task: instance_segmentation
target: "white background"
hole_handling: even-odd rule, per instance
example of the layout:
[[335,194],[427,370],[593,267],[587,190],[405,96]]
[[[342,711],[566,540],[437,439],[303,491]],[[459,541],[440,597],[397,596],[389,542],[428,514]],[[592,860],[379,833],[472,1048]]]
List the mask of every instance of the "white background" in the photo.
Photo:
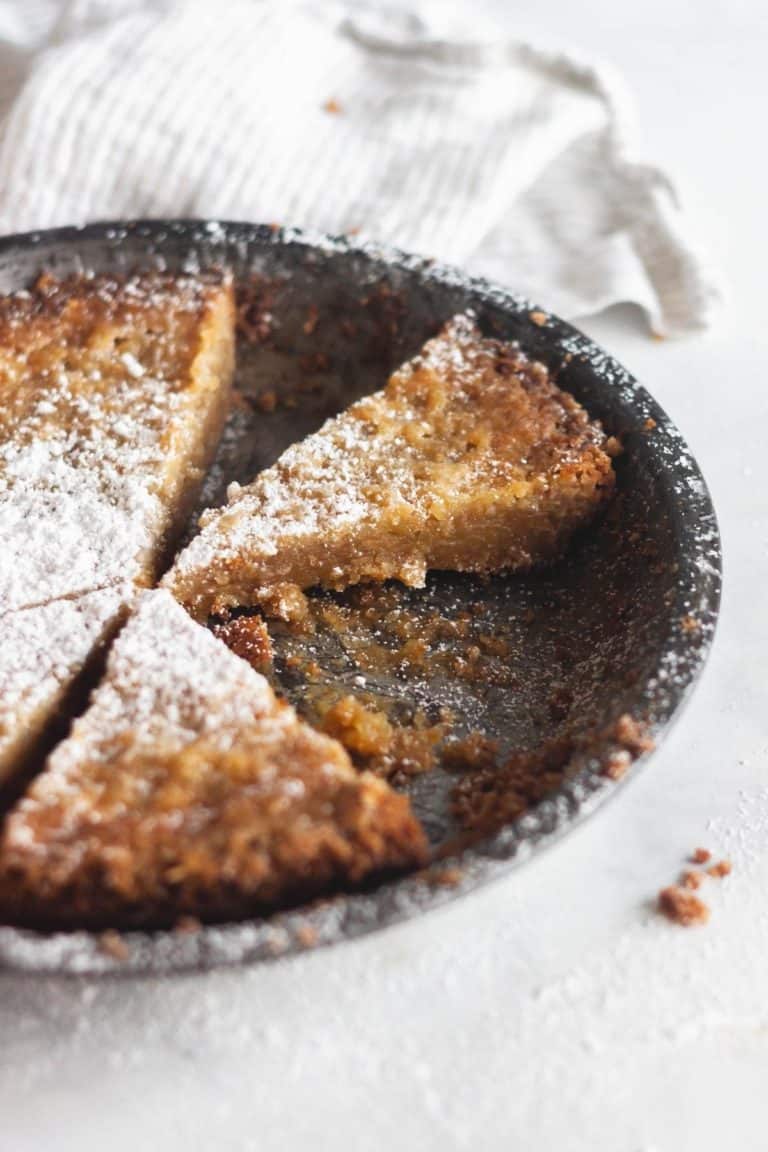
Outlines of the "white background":
[[[621,69],[637,100],[639,153],[671,171],[710,251],[731,280],[731,309],[715,335],[677,343],[650,342],[632,312],[621,310],[583,325],[639,376],[682,428],[709,481],[721,521],[726,561],[724,606],[714,653],[686,715],[648,767],[613,803],[559,845],[506,880],[423,919],[349,945],[266,967],[158,982],[15,979],[0,980],[0,1152],[123,1150],[398,1150],[460,1149],[535,1152],[751,1152],[768,1148],[764,1103],[768,1065],[768,666],[768,495],[763,469],[768,450],[765,124],[768,16],[756,1],[594,0],[527,5],[487,0],[518,34],[603,56]],[[734,874],[707,889],[713,915],[708,927],[685,931],[660,920],[651,909],[658,888],[674,880],[688,851],[700,843],[733,858]]]

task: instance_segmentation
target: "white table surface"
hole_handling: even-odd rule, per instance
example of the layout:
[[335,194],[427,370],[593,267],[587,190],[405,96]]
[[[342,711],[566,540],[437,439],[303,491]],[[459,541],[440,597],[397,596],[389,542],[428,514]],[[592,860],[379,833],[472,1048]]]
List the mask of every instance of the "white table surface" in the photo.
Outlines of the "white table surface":
[[[768,20],[761,5],[744,0],[653,0],[631,5],[601,0],[524,7],[498,0],[491,5],[522,33],[599,53],[622,69],[637,98],[639,150],[676,175],[688,207],[731,283],[732,305],[718,332],[705,338],[665,344],[649,341],[631,312],[619,310],[583,325],[643,380],[683,430],[711,485],[725,542],[726,582],[720,629],[707,670],[684,717],[645,771],[608,806],[556,847],[499,883],[432,915],[352,944],[263,967],[157,982],[3,978],[0,984],[0,1152],[123,1150],[382,1150],[464,1149],[533,1152],[749,1152],[768,1149],[763,1103],[768,1057],[768,687],[768,490],[761,471],[768,451],[768,340],[765,319],[765,114]],[[701,843],[733,859],[733,875],[706,890],[713,916],[707,927],[684,931],[656,917],[651,904],[657,890],[675,878],[688,851]]]

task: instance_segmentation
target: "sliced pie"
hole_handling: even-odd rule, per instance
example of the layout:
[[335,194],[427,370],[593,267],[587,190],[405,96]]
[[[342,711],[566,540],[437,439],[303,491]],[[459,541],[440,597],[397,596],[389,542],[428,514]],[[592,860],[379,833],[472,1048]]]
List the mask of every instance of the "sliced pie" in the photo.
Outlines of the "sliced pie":
[[204,473],[216,446],[229,403],[234,351],[233,299],[229,281],[215,274],[193,277],[153,273],[128,277],[77,277],[60,281],[42,275],[32,290],[0,298],[0,745],[0,782],[24,768],[43,743],[92,654],[116,629],[138,587],[154,580],[198,493]]
[[80,276],[61,281],[42,275],[31,291],[0,297],[0,614],[128,581],[146,584],[156,577],[159,565],[196,497],[226,416],[234,354],[232,284],[215,274],[194,277],[152,273],[125,278]]
[[339,589],[361,581],[395,578],[420,587],[429,568],[479,572],[529,568],[559,555],[576,528],[590,518],[612,489],[614,476],[603,430],[571,396],[557,387],[544,365],[529,360],[516,346],[482,337],[471,316],[456,316],[414,359],[392,375],[385,389],[358,402],[286,453],[247,487],[232,486],[227,507],[204,515],[201,532],[179,557],[164,583],[199,619],[233,605],[260,604],[267,612],[288,616],[302,605],[300,590],[315,585]]
[[421,864],[426,858],[425,837],[406,800],[372,775],[355,771],[341,745],[304,725],[289,706],[278,702],[266,680],[188,616],[166,591],[143,592],[136,611],[112,646],[105,677],[68,739],[58,746],[24,798],[7,819],[0,845],[0,904],[7,919],[50,925],[164,924],[185,913],[209,920],[243,915],[359,883],[370,876]]
[[83,673],[97,660],[100,651],[116,630],[132,593],[131,587],[117,586],[77,597],[0,615],[0,784],[29,764],[40,750],[41,742],[50,727],[61,728],[66,721],[65,709],[77,702],[73,696],[82,682]]

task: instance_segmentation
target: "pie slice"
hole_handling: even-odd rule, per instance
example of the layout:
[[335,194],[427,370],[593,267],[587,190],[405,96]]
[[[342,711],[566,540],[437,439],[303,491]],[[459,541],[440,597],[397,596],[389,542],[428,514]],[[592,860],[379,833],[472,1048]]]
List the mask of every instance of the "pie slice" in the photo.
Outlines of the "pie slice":
[[0,617],[0,784],[25,768],[39,753],[46,734],[52,728],[60,728],[66,720],[64,713],[82,679],[82,673],[97,660],[99,652],[117,629],[124,609],[132,594],[131,588],[118,586],[37,607],[8,613]]
[[304,725],[289,706],[278,702],[266,680],[188,616],[166,591],[143,592],[135,612],[112,647],[105,676],[86,711],[6,821],[0,845],[0,902],[5,916],[19,922],[70,927],[169,923],[182,913],[213,920],[242,915],[313,897],[342,885],[356,885],[370,876],[424,863],[426,840],[408,802],[376,777],[355,771],[341,745]]
[[32,290],[0,298],[0,746],[0,783],[25,770],[40,753],[95,652],[117,629],[137,588],[154,580],[190,510],[219,437],[228,406],[234,353],[234,315],[231,284],[219,275],[192,277],[151,274],[123,277],[78,277],[60,281],[42,275]]
[[234,355],[234,313],[231,283],[217,273],[190,277],[153,273],[127,277],[81,276],[60,281],[43,274],[31,290],[0,297],[0,614],[130,581],[143,585],[153,580],[177,530],[192,507],[219,436],[227,410]]
[[544,365],[529,360],[516,346],[482,337],[471,315],[456,316],[415,358],[393,374],[384,390],[357,402],[315,434],[287,450],[276,463],[246,487],[232,486],[227,507],[204,514],[201,532],[181,554],[163,582],[198,619],[236,605],[259,604],[269,613],[286,616],[302,611],[301,589],[316,585],[338,589],[357,582],[393,578],[421,587],[429,568],[487,573],[503,569],[525,569],[557,557],[577,527],[590,518],[612,489],[614,477],[605,434],[571,395],[558,389]]

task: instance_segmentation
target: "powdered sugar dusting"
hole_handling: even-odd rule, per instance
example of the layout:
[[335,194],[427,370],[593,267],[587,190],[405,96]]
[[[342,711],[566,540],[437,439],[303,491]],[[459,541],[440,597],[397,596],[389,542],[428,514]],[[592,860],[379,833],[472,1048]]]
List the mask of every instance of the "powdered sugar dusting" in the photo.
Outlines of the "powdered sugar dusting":
[[[241,601],[228,587],[230,569],[245,571],[244,582],[267,599],[280,584],[308,586],[303,574],[311,568],[312,582],[340,587],[367,578],[397,577],[419,587],[431,560],[429,544],[436,525],[458,523],[478,492],[498,486],[491,513],[530,494],[546,495],[562,464],[599,446],[604,436],[572,399],[557,391],[544,366],[528,360],[516,346],[482,339],[473,314],[456,315],[414,358],[397,371],[385,389],[362,399],[306,439],[288,448],[276,463],[247,486],[229,485],[227,508],[203,514],[202,531],[180,555],[164,583],[193,610],[208,611],[222,603]],[[322,550],[320,540],[340,558],[339,565],[306,560],[303,549]],[[383,550],[366,535],[368,528],[393,533],[402,555],[385,545]],[[531,563],[522,543],[520,557],[506,552],[503,564]],[[354,572],[345,567],[344,549],[354,554]],[[602,470],[610,472],[606,457],[601,455]]]
[[158,590],[143,593],[131,618],[110,653],[105,679],[94,694],[90,708],[74,725],[71,738],[55,749],[45,773],[39,777],[33,790],[38,798],[50,787],[59,788],[61,776],[76,771],[83,758],[108,759],[128,734],[136,746],[178,748],[201,735],[227,743],[257,715],[270,713],[277,705],[267,681],[231,652],[206,629],[195,623],[165,590]]
[[48,713],[85,663],[91,651],[110,630],[123,605],[130,601],[131,589],[123,586],[90,593],[71,601],[65,601],[8,614],[0,618],[0,727],[0,765],[13,754],[21,733],[30,737],[39,723],[38,713]]
[[0,382],[7,406],[0,416],[0,523],[0,613],[141,577],[170,520],[163,489],[174,460],[174,441],[187,435],[185,427],[191,416],[188,378],[206,300],[207,282],[149,276],[126,281],[83,278],[70,282],[45,281],[33,294],[4,298],[0,303]]

